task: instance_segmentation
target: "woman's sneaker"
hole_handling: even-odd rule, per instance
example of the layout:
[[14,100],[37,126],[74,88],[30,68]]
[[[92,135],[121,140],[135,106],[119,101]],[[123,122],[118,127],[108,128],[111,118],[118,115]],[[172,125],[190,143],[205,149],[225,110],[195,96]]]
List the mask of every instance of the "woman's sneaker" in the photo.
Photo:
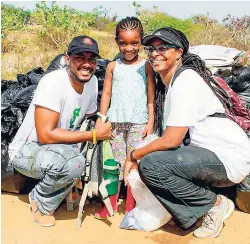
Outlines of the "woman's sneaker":
[[223,227],[224,221],[228,218],[230,217],[234,210],[234,203],[229,199],[222,195],[218,195],[221,199],[221,203],[219,206],[215,206],[210,209],[204,216],[204,218],[201,227],[200,227],[194,231],[194,236],[201,238],[213,238],[219,236],[220,233]]
[[54,226],[55,224],[55,219],[53,215],[42,215],[38,207],[35,202],[32,198],[30,194],[29,195],[30,209],[32,213],[32,216],[33,222],[40,226],[47,227]]

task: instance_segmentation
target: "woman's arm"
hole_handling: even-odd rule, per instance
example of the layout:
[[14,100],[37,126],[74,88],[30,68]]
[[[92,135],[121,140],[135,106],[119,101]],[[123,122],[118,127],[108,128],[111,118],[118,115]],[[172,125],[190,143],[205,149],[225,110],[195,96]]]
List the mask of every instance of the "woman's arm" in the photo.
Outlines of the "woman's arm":
[[167,127],[162,137],[160,137],[155,140],[146,146],[136,150],[133,153],[133,157],[137,160],[139,160],[149,153],[156,151],[160,151],[167,150],[169,149],[178,147],[182,142],[185,135],[188,129],[188,127]]
[[[134,151],[133,152],[133,158],[137,160],[139,160],[145,156],[146,155],[152,152],[159,151],[169,150],[169,149],[178,147],[182,142],[184,137],[188,131],[188,127],[174,127],[170,126],[172,127],[167,127],[163,135],[155,140],[149,144],[141,148]],[[131,168],[134,164],[131,160],[130,155],[129,155],[126,160],[125,166],[124,169],[124,178],[125,184],[127,184],[127,180],[128,172],[129,174]]]

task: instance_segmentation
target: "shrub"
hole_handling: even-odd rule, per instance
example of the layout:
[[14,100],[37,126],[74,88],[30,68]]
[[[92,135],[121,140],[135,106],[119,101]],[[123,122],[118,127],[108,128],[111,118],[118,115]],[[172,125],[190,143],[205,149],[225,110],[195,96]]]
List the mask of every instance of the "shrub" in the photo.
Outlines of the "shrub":
[[28,24],[30,19],[31,13],[29,10],[24,10],[21,8],[15,8],[15,7],[11,5],[7,5],[3,3],[1,5],[1,36],[2,38],[6,38],[8,32],[11,31],[16,30],[20,30],[24,29],[27,24]]
[[147,34],[151,33],[155,30],[162,27],[166,27],[166,26],[178,29],[184,32],[187,36],[187,37],[191,37],[199,28],[196,27],[191,19],[184,19],[184,20],[169,16],[164,13],[159,11],[158,11],[156,7],[154,10],[144,10],[140,12],[139,17],[143,25],[145,34]]
[[61,8],[53,2],[51,6],[52,7],[48,7],[44,1],[36,5],[36,9],[32,15],[32,19],[33,23],[37,24],[42,26],[42,28],[38,30],[38,34],[45,43],[51,47],[58,48],[62,45],[67,44],[71,38],[79,33],[81,34],[86,33],[86,29],[95,24],[95,19],[96,17],[94,13],[91,13],[79,11],[66,7]]
[[216,20],[210,18],[209,16],[198,15],[193,17],[193,22],[197,25],[201,26],[201,29],[197,32],[195,36],[192,36],[191,40],[193,45],[205,44],[214,45],[220,45],[228,47],[232,47],[236,48],[240,50],[248,50],[250,43],[250,17],[245,16],[241,18],[236,18],[229,15],[228,17],[223,20],[223,24],[219,24]]

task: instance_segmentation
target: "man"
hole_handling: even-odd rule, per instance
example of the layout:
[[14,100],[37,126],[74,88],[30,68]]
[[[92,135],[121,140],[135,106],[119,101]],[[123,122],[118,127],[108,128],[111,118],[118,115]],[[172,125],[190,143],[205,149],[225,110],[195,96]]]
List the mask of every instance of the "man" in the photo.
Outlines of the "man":
[[54,71],[44,76],[40,81],[26,116],[13,141],[9,147],[9,154],[15,169],[27,176],[40,179],[40,182],[34,187],[29,195],[30,204],[33,220],[37,224],[43,226],[51,226],[55,225],[54,212],[65,197],[81,176],[85,165],[85,159],[79,152],[76,143],[87,141],[92,141],[107,139],[111,137],[111,123],[99,124],[94,131],[76,131],[76,129],[84,117],[95,113],[97,109],[97,100],[98,86],[97,79],[94,75],[96,68],[96,61],[99,56],[98,46],[95,40],[87,36],[78,36],[73,39],[68,47],[67,55],[65,57],[67,68]]

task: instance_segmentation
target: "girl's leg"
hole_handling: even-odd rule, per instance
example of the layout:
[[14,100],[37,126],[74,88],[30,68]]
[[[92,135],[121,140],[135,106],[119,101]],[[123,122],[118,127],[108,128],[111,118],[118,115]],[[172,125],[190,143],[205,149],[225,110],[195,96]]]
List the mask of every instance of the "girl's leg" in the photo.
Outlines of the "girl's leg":
[[188,228],[194,224],[198,219],[209,211],[213,207],[216,202],[217,198],[216,194],[209,190],[208,186],[221,187],[233,186],[233,183],[228,180],[225,167],[214,153],[206,149],[197,147],[187,146],[176,150],[160,151],[151,153],[145,156],[140,162],[139,167],[139,171],[141,178],[151,191],[179,223],[184,228]]
[[[132,124],[129,131],[128,132],[127,151],[127,155],[129,155],[133,149],[134,151],[138,145],[138,144],[142,139],[142,133],[144,129],[145,125],[146,124]],[[127,189],[126,206],[125,211],[126,213],[129,212],[135,207],[136,203],[133,197],[130,186],[129,188],[128,186]]]
[[[114,159],[120,163],[123,167],[126,157],[126,140],[127,136],[128,126],[126,123],[112,123],[112,126],[114,138],[112,141],[112,145],[111,143]],[[123,179],[123,171],[122,169],[119,178],[118,191],[119,192],[115,195],[109,197],[113,208],[114,212],[118,212],[118,205],[117,203],[120,191],[121,185],[121,179]],[[110,217],[109,213],[105,205],[95,214],[95,218],[100,219],[105,219],[109,217]]]

